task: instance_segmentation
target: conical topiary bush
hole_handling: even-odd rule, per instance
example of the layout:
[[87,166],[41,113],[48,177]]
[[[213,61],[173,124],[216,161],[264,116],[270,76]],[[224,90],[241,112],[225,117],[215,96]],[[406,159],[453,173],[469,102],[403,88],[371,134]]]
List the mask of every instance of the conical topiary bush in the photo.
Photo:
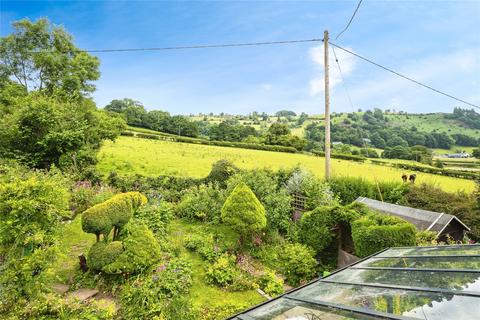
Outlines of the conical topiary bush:
[[245,238],[252,235],[252,233],[257,232],[266,227],[266,218],[265,209],[250,188],[245,183],[241,182],[235,188],[227,198],[221,210],[221,215],[223,222],[230,225],[240,236],[240,242],[243,243]]

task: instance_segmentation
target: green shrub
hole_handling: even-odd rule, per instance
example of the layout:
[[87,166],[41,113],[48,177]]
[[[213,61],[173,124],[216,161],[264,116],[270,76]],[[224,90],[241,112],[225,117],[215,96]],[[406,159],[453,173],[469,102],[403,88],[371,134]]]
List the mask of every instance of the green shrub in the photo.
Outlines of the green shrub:
[[255,288],[255,284],[250,277],[237,268],[236,263],[236,258],[234,255],[224,254],[217,259],[214,263],[207,267],[206,273],[206,277],[207,283],[225,288],[234,291],[241,291],[250,289]]
[[370,213],[352,222],[351,226],[352,230],[352,236],[356,255],[360,257],[365,257],[372,254],[389,247],[402,246],[413,246],[416,242],[416,229],[412,224],[402,219],[384,214]]
[[313,251],[304,245],[296,243],[294,244],[287,244],[284,246],[279,258],[281,266],[281,271],[288,283],[294,286],[312,279],[312,278],[316,276],[316,269],[317,263],[314,257]]
[[265,208],[267,220],[267,229],[270,230],[275,229],[284,234],[288,229],[292,219],[292,200],[290,195],[284,190],[282,182],[277,181],[280,177],[270,171],[263,169],[256,169],[254,170],[241,172],[231,177],[227,183],[227,194],[230,194],[236,186],[243,182],[248,185],[259,200],[263,204]]
[[155,234],[157,238],[166,236],[167,232],[167,228],[170,222],[173,218],[173,206],[169,203],[165,201],[161,201],[160,203],[151,205],[147,205],[139,208],[134,214],[134,216],[137,220],[141,221]]
[[219,244],[215,240],[213,234],[194,234],[189,236],[186,240],[185,247],[188,249],[198,253],[204,259],[208,261],[212,261],[219,257],[223,252],[224,250],[221,249]]
[[82,229],[86,232],[95,234],[98,242],[99,238],[99,234],[103,234],[105,239],[115,226],[114,235],[114,239],[126,223],[130,220],[133,215],[132,213],[147,202],[147,198],[138,192],[128,192],[126,193],[118,194],[109,199],[90,208],[85,211],[82,216]]
[[178,260],[173,260],[160,270],[152,274],[138,277],[129,283],[123,286],[120,293],[121,313],[124,319],[178,319],[193,320],[198,319],[198,315],[193,311],[194,309],[189,300],[185,298],[188,293],[191,282],[191,273],[189,264],[184,261]]
[[107,273],[112,274],[132,274],[141,272],[152,266],[154,264],[159,260],[161,252],[160,246],[153,234],[145,225],[138,221],[133,220],[127,224],[120,235],[124,250],[115,260],[115,261],[103,267],[102,270]]
[[282,294],[284,292],[283,288],[283,284],[284,284],[282,279],[277,277],[273,271],[267,269],[263,275],[259,278],[258,282],[260,287],[264,292],[272,297]]
[[300,242],[308,246],[318,254],[328,247],[336,236],[336,233],[332,229],[338,222],[332,212],[332,207],[320,207],[312,211],[304,213],[300,221],[300,230],[299,234]]
[[105,201],[112,197],[115,193],[115,190],[110,187],[106,186],[98,185],[93,185],[88,181],[79,181],[73,186],[71,194],[70,207],[73,212],[77,213],[82,212],[93,206],[97,204]]
[[227,287],[233,284],[236,277],[237,277],[238,271],[235,266],[235,256],[224,254],[217,259],[214,263],[207,268],[206,275],[207,282],[221,287]]
[[177,206],[176,211],[179,216],[192,221],[197,220],[215,223],[220,223],[221,207],[225,200],[225,195],[223,190],[218,187],[218,185],[202,185],[190,189],[186,192],[181,201]]
[[208,183],[218,183],[222,188],[226,187],[226,181],[233,175],[240,170],[228,160],[223,159],[219,160],[212,164],[211,170],[209,174],[204,180]]
[[232,226],[232,228],[240,234],[241,240],[241,243],[246,236],[251,236],[252,233],[257,232],[266,227],[266,222],[265,209],[263,206],[248,186],[244,183],[239,183],[226,200],[222,208],[221,213],[222,220],[226,223]]

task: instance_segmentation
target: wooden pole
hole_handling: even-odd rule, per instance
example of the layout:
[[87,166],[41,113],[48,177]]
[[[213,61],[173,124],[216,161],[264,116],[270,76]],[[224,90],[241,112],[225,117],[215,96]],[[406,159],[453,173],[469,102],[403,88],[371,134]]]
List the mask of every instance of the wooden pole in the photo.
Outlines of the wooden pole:
[[325,91],[325,179],[329,181],[331,176],[330,159],[331,148],[330,135],[330,110],[329,87],[329,56],[328,47],[329,35],[327,29],[324,33],[324,69]]

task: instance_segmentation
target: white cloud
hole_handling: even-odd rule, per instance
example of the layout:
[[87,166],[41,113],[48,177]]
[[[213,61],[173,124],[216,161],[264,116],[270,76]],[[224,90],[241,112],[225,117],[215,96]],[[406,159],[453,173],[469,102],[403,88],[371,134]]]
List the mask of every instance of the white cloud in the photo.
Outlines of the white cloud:
[[[333,50],[331,47],[329,54],[329,66],[330,84],[330,88],[333,88],[343,81],[341,75],[345,78],[351,74],[355,68],[356,64],[355,57],[348,53],[338,49],[335,52],[338,59],[338,63],[340,66],[342,74],[340,74],[339,68],[335,59],[335,55],[333,54]],[[313,96],[322,93],[324,90],[324,50],[323,46],[318,46],[310,49],[309,52],[312,61],[317,65],[320,76],[310,80],[310,94]],[[346,47],[348,50],[354,52],[351,48]]]
[[265,90],[266,91],[270,91],[273,87],[273,85],[269,83],[264,83],[260,85],[261,89]]

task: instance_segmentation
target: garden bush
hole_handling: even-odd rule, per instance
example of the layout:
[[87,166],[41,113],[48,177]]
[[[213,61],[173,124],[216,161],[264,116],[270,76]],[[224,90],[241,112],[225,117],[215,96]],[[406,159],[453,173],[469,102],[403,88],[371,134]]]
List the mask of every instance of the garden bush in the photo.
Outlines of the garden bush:
[[268,269],[267,269],[263,275],[259,277],[258,283],[261,289],[267,294],[272,297],[282,294],[284,292],[283,287],[284,283],[282,279],[276,276],[274,272]]
[[202,185],[190,189],[185,192],[179,204],[177,205],[176,210],[178,216],[192,221],[197,220],[208,222],[216,223],[220,222],[221,211],[222,205],[225,201],[225,194],[224,190],[220,189],[218,185],[214,184],[209,185]]
[[356,255],[360,257],[365,257],[372,254],[389,247],[402,246],[414,246],[416,242],[416,229],[411,223],[399,218],[387,215],[375,213],[371,213],[354,220],[351,225],[353,241]]
[[185,245],[186,248],[193,251],[198,253],[204,259],[208,261],[213,261],[221,255],[224,251],[214,238],[213,234],[207,233],[209,234],[193,234],[187,237]]
[[114,240],[123,227],[130,219],[133,215],[134,211],[147,202],[147,198],[138,192],[129,192],[116,195],[106,201],[96,205],[86,210],[82,216],[82,228],[85,232],[95,234],[98,242],[99,238],[99,234],[103,234],[106,239],[113,227],[114,229]]
[[112,187],[100,185],[94,185],[89,181],[78,181],[72,188],[71,192],[70,209],[75,213],[82,212],[95,205],[105,201],[114,196],[115,191]]
[[207,267],[206,274],[206,279],[207,283],[228,289],[234,291],[241,291],[256,288],[256,285],[250,277],[242,272],[236,265],[236,256],[225,253],[218,258],[214,263]]
[[308,281],[315,277],[317,273],[316,270],[317,263],[314,257],[314,252],[306,246],[298,243],[286,244],[280,254],[279,258],[281,267],[280,271],[285,277],[286,282],[293,286],[297,286],[301,283]]
[[223,221],[231,226],[240,236],[240,242],[242,243],[246,236],[251,236],[252,234],[261,230],[266,227],[266,222],[265,209],[250,188],[244,183],[239,183],[227,198],[221,210],[221,216]]
[[161,238],[166,236],[168,226],[170,222],[173,218],[173,205],[165,201],[160,201],[159,203],[148,205],[141,207],[134,213],[134,217],[138,220],[142,222],[154,233],[157,238]]
[[209,174],[204,180],[208,183],[217,183],[223,188],[225,188],[227,180],[233,175],[240,170],[228,160],[223,159],[215,162],[212,166],[211,170]]
[[120,237],[124,250],[115,260],[115,261],[103,267],[102,271],[111,274],[133,274],[141,272],[152,266],[160,259],[161,251],[160,246],[153,234],[145,225],[138,221],[134,220],[128,223],[122,231]]

